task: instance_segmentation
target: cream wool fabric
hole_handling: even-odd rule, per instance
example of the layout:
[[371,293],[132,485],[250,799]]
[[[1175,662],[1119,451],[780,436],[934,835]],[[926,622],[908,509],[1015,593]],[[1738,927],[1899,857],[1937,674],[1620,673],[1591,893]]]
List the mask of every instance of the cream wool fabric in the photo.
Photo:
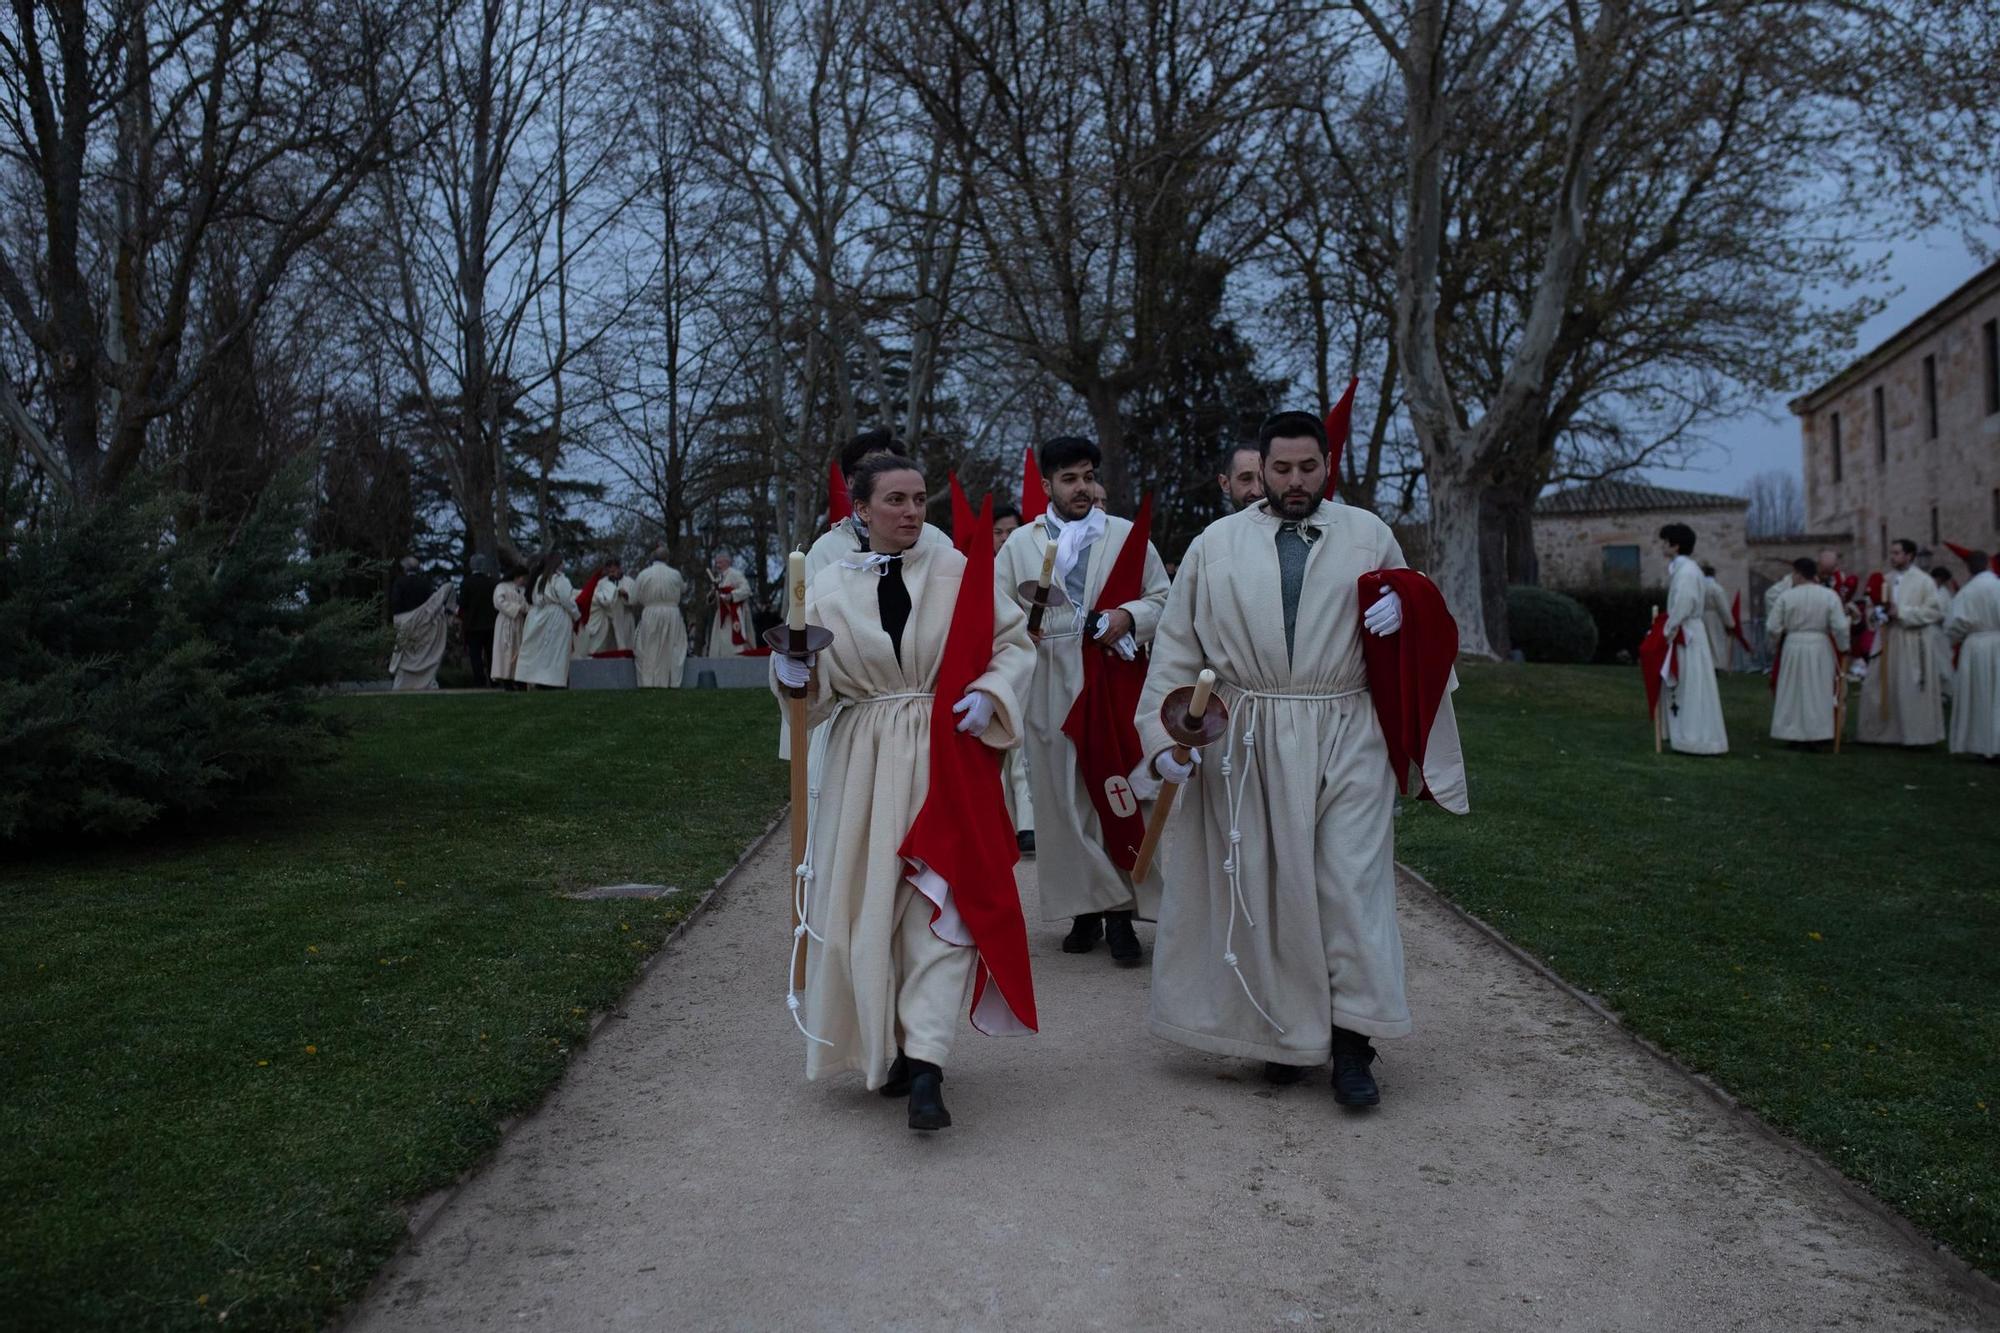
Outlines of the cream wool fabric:
[[1941,663],[1927,628],[1944,619],[1944,604],[1931,577],[1913,568],[1887,576],[1898,618],[1878,628],[1878,650],[1862,688],[1857,717],[1857,739],[1863,743],[1927,747],[1945,738]]
[[566,688],[574,623],[580,614],[575,604],[575,589],[560,572],[551,575],[539,590],[531,590],[515,676],[515,680],[529,684]]
[[510,580],[503,580],[495,586],[492,599],[496,614],[491,661],[490,678],[495,681],[514,680],[523,632],[523,622],[529,610],[526,592]]
[[395,645],[390,666],[394,691],[428,690],[436,688],[436,675],[447,645],[450,619],[457,609],[457,591],[448,581],[436,589],[423,605],[394,617]]
[[1765,625],[1775,650],[1782,652],[1772,710],[1771,737],[1776,740],[1814,742],[1832,739],[1835,731],[1837,662],[1835,644],[1843,654],[1849,647],[1849,621],[1836,593],[1816,583],[1790,587],[1772,605]]
[[1951,643],[1959,646],[1950,738],[1950,752],[1992,757],[2000,754],[2000,577],[1988,570],[1976,575],[1956,594],[1946,632]]
[[[1368,512],[1323,501],[1310,519],[1322,532],[1308,553],[1292,658],[1287,661],[1275,519],[1259,505],[1216,522],[1190,546],[1168,599],[1136,721],[1148,756],[1172,744],[1158,717],[1164,696],[1210,667],[1231,710],[1230,737],[1213,745],[1175,805],[1162,848],[1166,879],[1155,950],[1150,1025],[1155,1034],[1207,1052],[1305,1065],[1328,1059],[1333,1025],[1375,1037],[1396,1037],[1411,1031],[1395,905],[1392,814],[1397,788],[1367,686],[1356,581],[1368,571],[1406,566],[1391,530]],[[1444,809],[1466,809],[1460,760],[1455,718],[1447,695],[1433,725],[1426,767]],[[1241,905],[1233,902],[1228,863],[1240,860]],[[1241,842],[1231,842],[1230,790],[1240,792],[1235,821]],[[1234,954],[1241,980],[1225,959]]]
[[580,625],[575,635],[573,656],[580,658],[589,657],[596,653],[629,646],[618,638],[619,583],[607,577],[599,579],[592,593],[589,619]]
[[[1103,911],[1135,909],[1142,919],[1156,919],[1162,881],[1157,867],[1137,886],[1104,851],[1100,820],[1081,779],[1076,748],[1062,728],[1083,686],[1083,653],[1101,651],[1084,639],[1084,623],[1133,527],[1129,520],[1106,516],[1104,535],[1081,554],[1086,573],[1084,603],[1046,611],[1027,710],[1026,748],[1043,918],[1057,920]],[[995,560],[998,591],[1025,609],[1029,603],[1018,594],[1020,585],[1039,576],[1046,547],[1053,536],[1040,519],[1014,531]],[[1163,562],[1149,542],[1140,598],[1120,605],[1133,617],[1135,641],[1143,647],[1152,641],[1171,589]]]
[[1685,642],[1679,644],[1675,655],[1676,681],[1663,683],[1661,706],[1664,710],[1667,742],[1678,752],[1705,755],[1726,754],[1728,743],[1715,675],[1715,664],[1702,618],[1706,599],[1706,579],[1696,562],[1682,555],[1672,562],[1669,575],[1666,635],[1670,645],[1684,628]]
[[680,607],[686,584],[678,571],[664,562],[656,561],[644,568],[633,582],[631,603],[640,610],[632,638],[638,684],[641,688],[677,688],[681,685],[688,646],[686,623]]
[[1731,659],[1731,608],[1729,596],[1715,578],[1704,575],[1704,598],[1702,619],[1711,650],[1712,660],[1718,670],[1726,669]]
[[[914,889],[898,852],[928,792],[932,692],[966,561],[948,544],[917,546],[904,556],[903,575],[912,605],[899,663],[880,621],[877,573],[830,565],[808,580],[808,619],[834,633],[833,646],[819,656],[811,687],[811,721],[827,726],[810,825],[806,983],[799,1020],[815,1039],[807,1043],[808,1078],[860,1070],[871,1089],[881,1086],[900,1043],[910,1057],[945,1065],[973,972],[974,950],[944,943],[930,927],[933,904]],[[995,699],[995,715],[982,740],[999,751],[1018,745],[1024,697],[1032,677],[1033,659],[1023,617],[1010,599],[996,597],[993,655],[989,668],[973,685]]]

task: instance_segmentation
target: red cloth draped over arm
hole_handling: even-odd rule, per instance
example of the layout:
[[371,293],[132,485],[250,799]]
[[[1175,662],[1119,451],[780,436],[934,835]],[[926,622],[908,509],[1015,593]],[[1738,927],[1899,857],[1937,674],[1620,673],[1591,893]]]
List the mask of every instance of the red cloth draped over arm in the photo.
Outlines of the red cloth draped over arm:
[[1144,650],[1131,662],[1098,646],[1090,637],[1089,624],[1101,613],[1142,598],[1153,502],[1147,495],[1111,568],[1079,643],[1083,667],[1083,684],[1061,730],[1076,746],[1081,782],[1099,819],[1105,853],[1121,870],[1132,870],[1147,825],[1128,778],[1145,759],[1135,720],[1148,666]]
[[581,616],[574,629],[579,632],[588,624],[593,603],[594,591],[602,576],[601,572],[592,575],[585,583],[582,589],[576,596],[576,603],[581,613]]
[[1370,693],[1400,791],[1408,796],[1411,765],[1418,769],[1419,797],[1435,799],[1422,775],[1431,728],[1445,699],[1459,645],[1458,630],[1438,587],[1422,573],[1409,569],[1383,569],[1364,574],[1358,582],[1357,610],[1362,618],[1386,588],[1397,593],[1402,603],[1403,621],[1400,631],[1383,637],[1370,633],[1362,622],[1360,634]]

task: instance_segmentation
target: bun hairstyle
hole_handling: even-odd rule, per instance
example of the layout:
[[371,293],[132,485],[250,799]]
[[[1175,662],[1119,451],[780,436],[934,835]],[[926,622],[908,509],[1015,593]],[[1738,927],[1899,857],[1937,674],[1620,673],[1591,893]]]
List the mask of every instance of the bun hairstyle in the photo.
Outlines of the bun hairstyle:
[[877,483],[882,476],[895,471],[910,471],[922,476],[922,469],[919,463],[895,453],[874,453],[863,459],[849,476],[851,499],[857,504],[872,500]]

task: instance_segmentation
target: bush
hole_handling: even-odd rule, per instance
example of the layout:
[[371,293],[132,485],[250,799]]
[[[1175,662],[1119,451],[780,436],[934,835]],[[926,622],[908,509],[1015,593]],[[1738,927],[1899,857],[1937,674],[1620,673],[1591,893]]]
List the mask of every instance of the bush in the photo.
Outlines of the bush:
[[1588,610],[1575,599],[1555,591],[1529,586],[1512,586],[1507,591],[1508,631],[1512,646],[1521,650],[1528,661],[1538,663],[1587,663],[1594,660],[1599,632]]
[[1594,660],[1600,664],[1629,663],[1636,661],[1638,647],[1650,628],[1653,608],[1665,606],[1664,590],[1639,588],[1594,588],[1576,591],[1572,595],[1589,613],[1597,629],[1597,645]]
[[248,785],[268,783],[330,751],[331,728],[308,704],[317,688],[378,666],[385,645],[371,605],[355,601],[309,602],[305,591],[327,563],[304,555],[301,541],[309,493],[304,474],[286,474],[235,527],[179,521],[175,498],[144,490],[62,512],[22,535],[0,561],[0,843],[66,834],[121,835],[168,818],[208,812]]

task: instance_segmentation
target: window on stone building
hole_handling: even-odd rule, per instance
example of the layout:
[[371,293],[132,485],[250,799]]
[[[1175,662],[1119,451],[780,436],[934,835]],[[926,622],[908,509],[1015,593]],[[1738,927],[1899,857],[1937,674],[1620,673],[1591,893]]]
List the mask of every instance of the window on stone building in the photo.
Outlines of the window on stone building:
[[1886,466],[1888,455],[1888,438],[1887,433],[1885,391],[1883,386],[1877,385],[1873,391],[1874,419],[1878,464]]
[[1935,505],[1930,508],[1930,541],[1933,546],[1940,544],[1940,526],[1938,509]]
[[1922,364],[1926,439],[1936,439],[1939,434],[1938,399],[1936,364],[1935,354],[1924,356]]
[[1839,412],[1830,414],[1830,443],[1832,480],[1836,483],[1842,481],[1842,439],[1841,420]]
[[2000,319],[1987,320],[1983,326],[1983,367],[1985,410],[1987,414],[2000,413]]
[[1886,519],[1880,523],[1880,534],[1879,539],[1881,558],[1886,561],[1889,553],[1889,539]]
[[1604,583],[1615,586],[1637,586],[1640,580],[1641,560],[1641,548],[1637,545],[1607,545],[1602,548],[1602,574]]

